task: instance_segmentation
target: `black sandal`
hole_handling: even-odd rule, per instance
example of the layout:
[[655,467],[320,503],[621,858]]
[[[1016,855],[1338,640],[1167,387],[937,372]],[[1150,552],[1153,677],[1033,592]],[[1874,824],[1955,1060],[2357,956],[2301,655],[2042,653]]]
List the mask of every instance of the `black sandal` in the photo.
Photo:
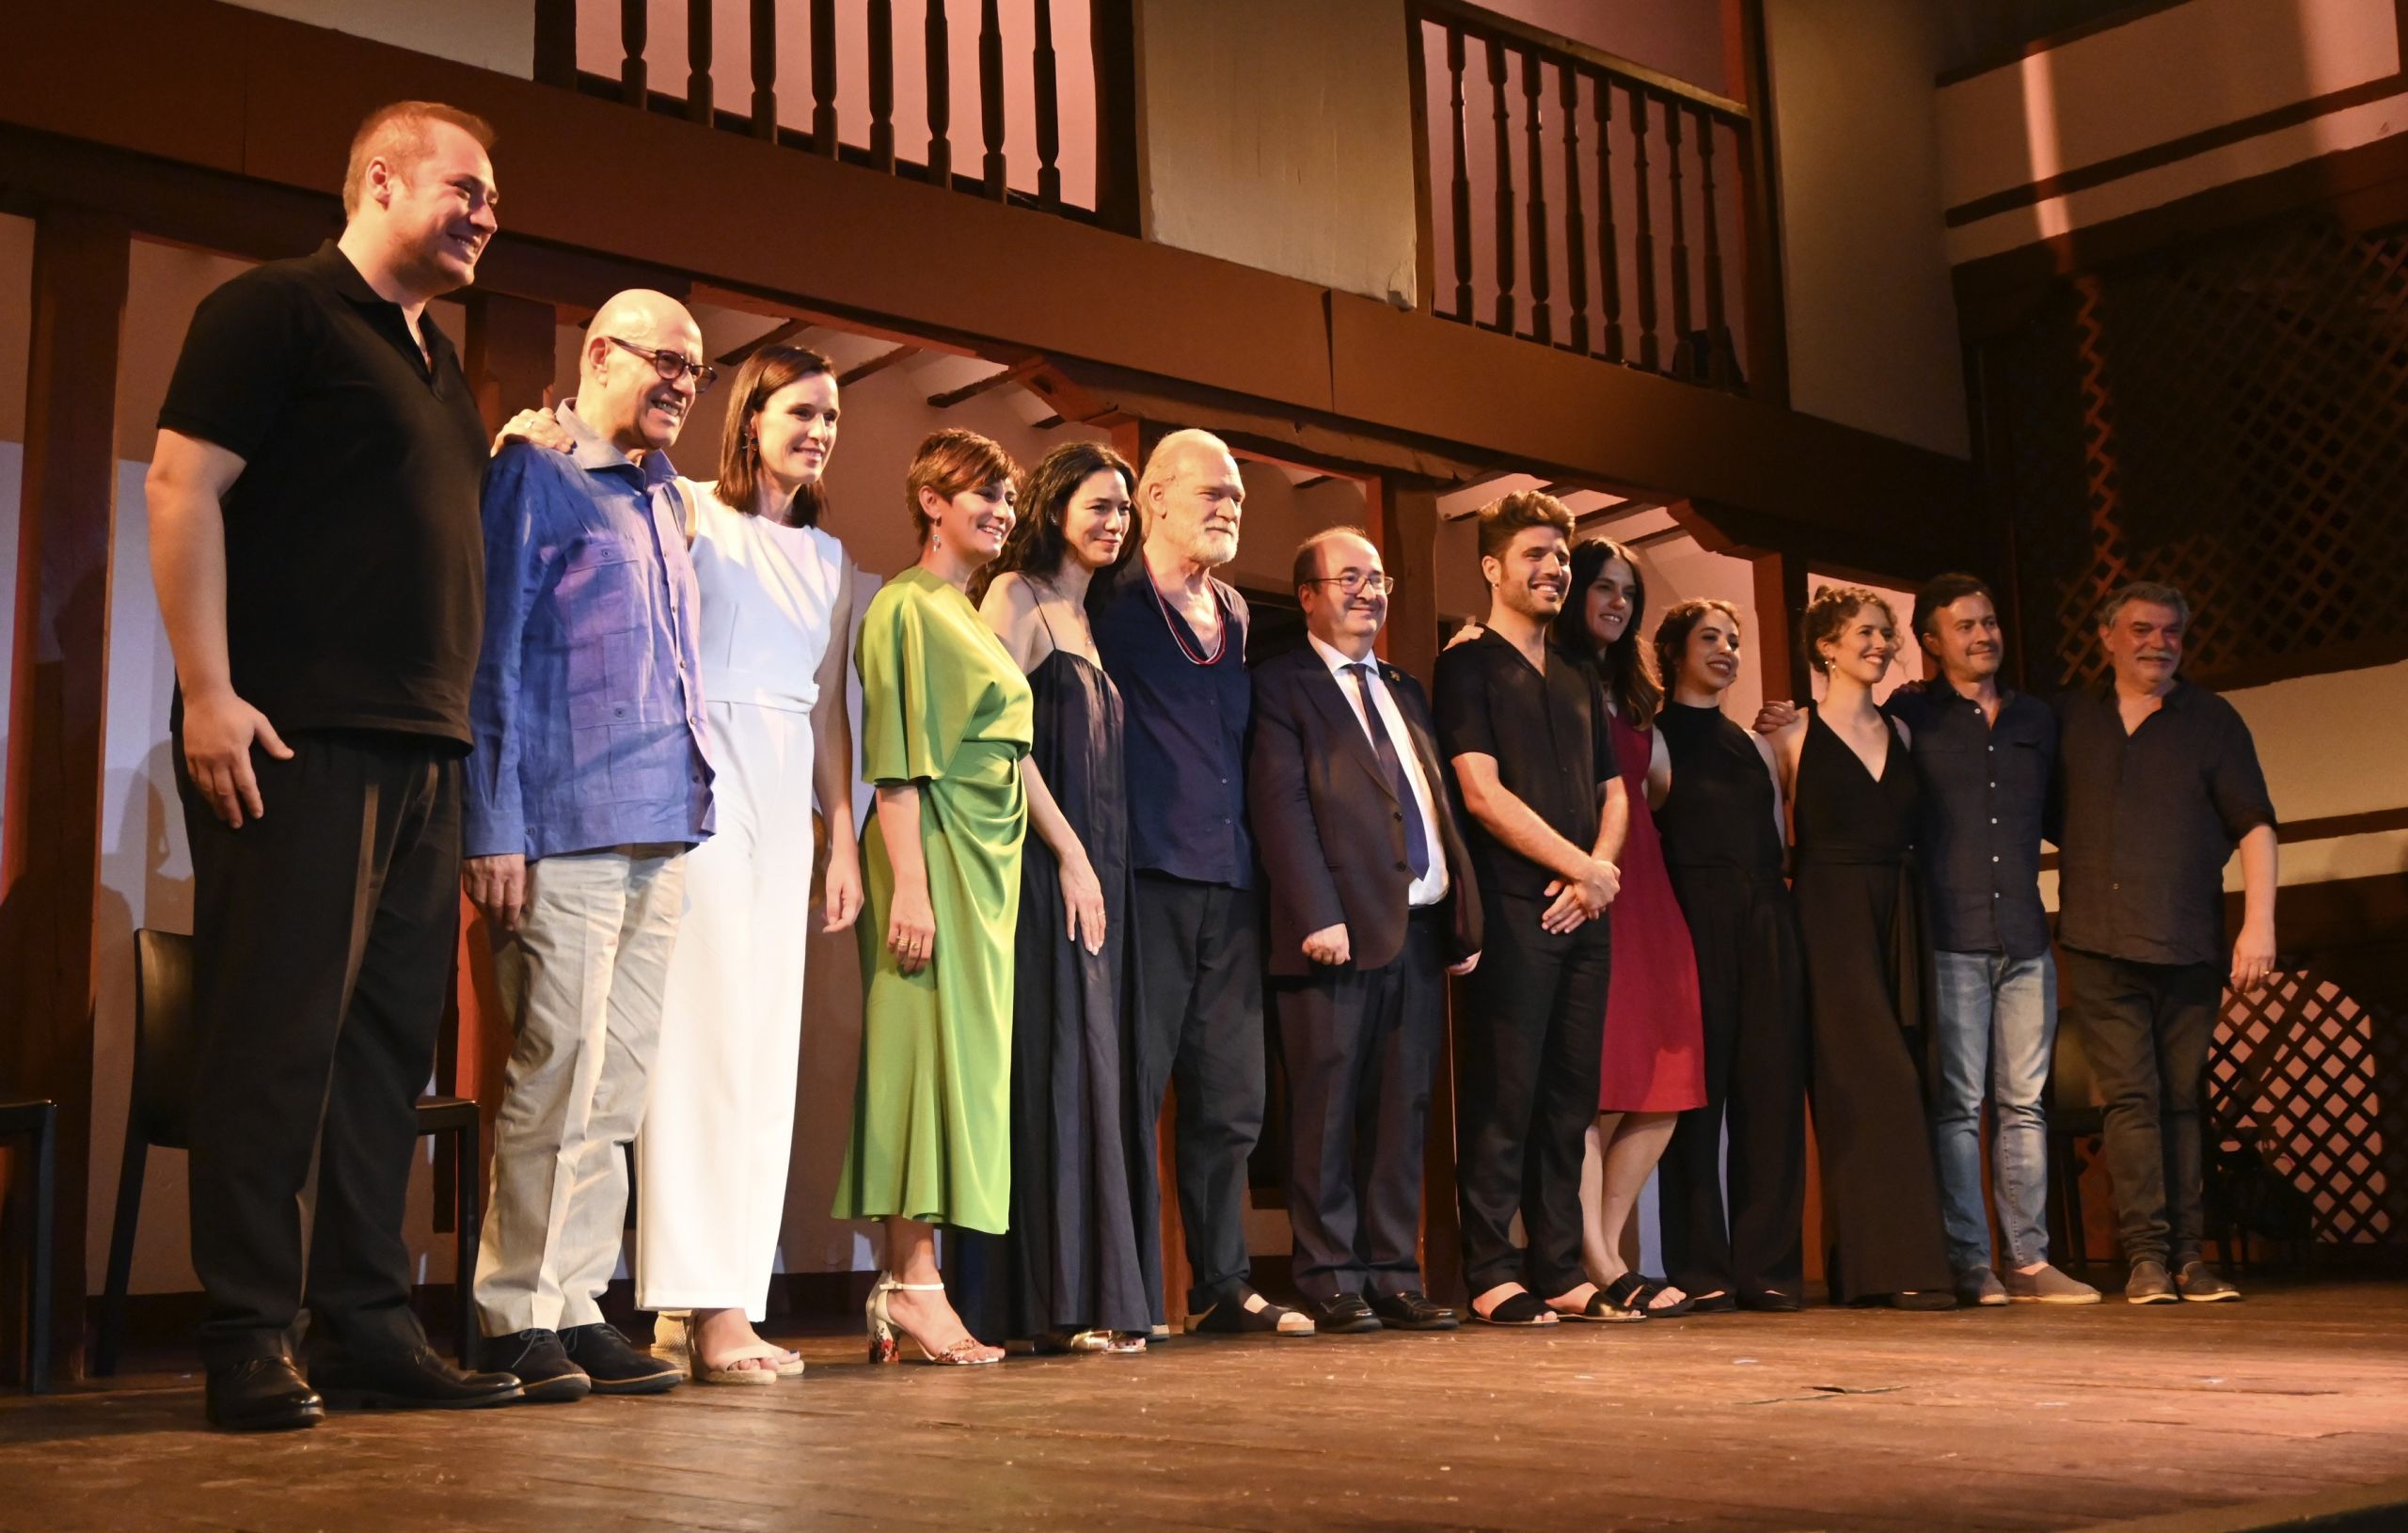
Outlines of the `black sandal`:
[[1697,1302],[1686,1296],[1675,1303],[1658,1305],[1654,1301],[1672,1286],[1667,1282],[1651,1278],[1641,1278],[1644,1290],[1639,1297],[1636,1307],[1648,1319],[1669,1319],[1689,1314]]
[[1650,1280],[1634,1272],[1627,1272],[1602,1289],[1603,1297],[1635,1320],[1644,1320],[1650,1317],[1644,1306],[1650,1286]]
[[1549,1305],[1563,1320],[1611,1323],[1625,1323],[1645,1320],[1645,1316],[1615,1303],[1604,1289],[1592,1292],[1592,1298],[1578,1309],[1565,1309]]
[[1511,1327],[1535,1327],[1557,1323],[1558,1313],[1534,1295],[1525,1290],[1501,1299],[1486,1315],[1472,1307],[1472,1319],[1480,1323]]

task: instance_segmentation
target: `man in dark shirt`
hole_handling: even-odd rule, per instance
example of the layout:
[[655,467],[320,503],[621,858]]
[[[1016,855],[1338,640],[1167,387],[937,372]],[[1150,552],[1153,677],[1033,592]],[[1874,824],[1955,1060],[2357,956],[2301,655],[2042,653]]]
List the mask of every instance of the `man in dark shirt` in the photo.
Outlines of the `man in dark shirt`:
[[[209,1302],[200,1334],[211,1422],[234,1429],[313,1426],[325,1405],[482,1406],[519,1396],[515,1375],[464,1375],[432,1352],[411,1310],[409,1252],[402,1232],[419,1095],[431,1074],[457,931],[462,758],[483,603],[477,490],[485,457],[483,432],[452,346],[424,313],[431,298],[467,284],[496,226],[490,130],[475,117],[434,103],[400,103],[371,115],[351,145],[343,235],[310,257],[261,265],[214,292],[197,311],[170,384],[146,491],[155,585],[180,682],[171,730],[195,874],[195,1003],[199,1041],[190,1129],[192,1256]],[[310,1380],[305,1383],[289,1351],[304,1291],[312,1317]],[[300,1195],[315,1160],[318,1195],[305,1270]]]
[[[2276,820],[2247,726],[2230,703],[2178,676],[2189,608],[2178,590],[2136,583],[2114,593],[2099,608],[2099,634],[2114,672],[2108,682],[2060,698],[2062,861],[2059,930],[2069,1004],[2105,1102],[2105,1146],[2131,1274],[2125,1296],[2135,1304],[2238,1298],[2238,1292],[2202,1262],[2200,1097],[2204,1066],[2225,984],[2244,992],[2264,981],[2275,957]],[[2239,846],[2245,915],[2227,964],[2223,949],[2223,868]]]
[[[1917,835],[1930,895],[1938,1005],[1928,1064],[1931,1126],[1950,1257],[1960,1303],[1997,1305],[2015,1300],[2065,1304],[2096,1304],[2099,1292],[2050,1265],[2046,1234],[2047,1149],[2044,1098],[2056,1029],[2055,979],[2047,919],[2038,890],[2038,860],[2057,742],[2056,718],[2047,703],[1999,685],[2004,645],[1992,594],[1977,577],[1955,573],[1935,578],[1916,597],[1915,635],[1941,671],[1938,679],[1898,687],[1884,707],[1909,729],[1923,810]],[[1981,1114],[1986,1097],[1992,1108],[1994,1192],[2007,1258],[2004,1272],[1994,1268],[1982,1181]]]
[[[1233,457],[1219,439],[1197,430],[1166,435],[1148,460],[1134,497],[1143,527],[1138,557],[1088,596],[1099,652],[1124,702],[1131,804],[1130,851],[1137,876],[1132,911],[1139,985],[1133,1036],[1135,1098],[1150,1128],[1175,1081],[1178,1193],[1192,1273],[1188,1329],[1204,1334],[1313,1334],[1307,1315],[1269,1302],[1252,1288],[1245,1228],[1248,1161],[1263,1124],[1266,1084],[1261,1003],[1261,909],[1246,817],[1244,761],[1252,692],[1244,661],[1249,610],[1242,595],[1210,573],[1236,556],[1244,488]],[[1150,1176],[1140,1228],[1156,1214]]]
[[[1435,674],[1438,735],[1467,809],[1470,860],[1483,905],[1482,961],[1472,976],[1457,1090],[1457,1174],[1465,1268],[1474,1316],[1486,1323],[1526,1325],[1618,1318],[1581,1268],[1583,1138],[1597,1111],[1609,954],[1606,911],[1619,890],[1618,857],[1627,827],[1627,797],[1616,768],[1603,698],[1594,672],[1547,642],[1567,591],[1573,516],[1556,498],[1526,491],[1495,500],[1479,513],[1481,566],[1493,597],[1481,637],[1442,652]],[[1518,1210],[1529,1237],[1526,1252],[1513,1246],[1510,1226]]]

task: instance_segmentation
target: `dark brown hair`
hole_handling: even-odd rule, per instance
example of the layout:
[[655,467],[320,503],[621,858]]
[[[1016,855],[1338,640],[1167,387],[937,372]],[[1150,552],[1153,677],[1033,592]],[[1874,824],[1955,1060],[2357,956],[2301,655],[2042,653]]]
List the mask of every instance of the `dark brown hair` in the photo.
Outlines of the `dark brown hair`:
[[2096,615],[2097,625],[2102,629],[2111,627],[2124,608],[2136,602],[2166,607],[2176,611],[2179,622],[2187,628],[2191,616],[2189,604],[2182,591],[2170,585],[2146,581],[2135,581],[2116,589],[2100,603]]
[[1693,630],[1707,612],[1719,612],[1731,619],[1735,636],[1744,626],[1739,611],[1733,604],[1719,599],[1693,598],[1674,604],[1665,613],[1655,632],[1653,646],[1658,673],[1666,688],[1677,687],[1683,656]]
[[[792,384],[821,374],[834,376],[833,363],[824,355],[804,347],[779,344],[764,346],[746,358],[738,371],[722,428],[717,492],[722,503],[745,514],[755,514],[760,464],[757,438],[749,422],[777,393]],[[801,485],[794,496],[792,523],[816,527],[828,507],[823,480]]]
[[[1645,608],[1645,577],[1639,560],[1630,547],[1608,538],[1594,537],[1578,542],[1571,552],[1571,573],[1566,599],[1553,624],[1555,641],[1569,654],[1593,658],[1603,675],[1608,691],[1624,720],[1642,730],[1650,726],[1660,707],[1665,691],[1640,635]],[[1587,623],[1587,597],[1591,588],[1603,578],[1608,564],[1618,559],[1630,570],[1634,593],[1627,620],[1619,638],[1600,649]]]
[[906,500],[919,542],[925,546],[933,525],[919,502],[922,489],[932,490],[946,502],[965,493],[997,482],[1017,485],[1022,474],[1019,465],[1001,445],[982,435],[961,428],[944,428],[930,435],[922,441],[907,472]]
[[1819,673],[1829,673],[1829,662],[1819,652],[1819,643],[1826,640],[1836,640],[1856,612],[1866,608],[1877,608],[1894,629],[1897,618],[1885,598],[1867,587],[1847,585],[1817,587],[1806,607],[1800,620],[1800,640],[1811,667]]
[[1047,579],[1059,571],[1069,550],[1063,529],[1072,500],[1081,485],[1092,475],[1108,470],[1119,475],[1124,494],[1132,495],[1131,524],[1112,568],[1128,561],[1136,545],[1133,490],[1136,475],[1127,460],[1108,445],[1074,440],[1057,446],[1026,473],[1017,522],[998,556],[973,577],[970,594],[974,603],[980,601],[995,577],[1013,571]]
[[1341,536],[1352,536],[1370,544],[1370,534],[1360,526],[1339,525],[1323,529],[1309,535],[1298,545],[1291,567],[1291,592],[1301,592],[1302,588],[1319,578],[1321,562],[1319,550],[1325,543]]
[[1995,609],[1997,604],[1995,595],[1982,579],[1969,573],[1954,572],[1938,576],[1922,587],[1915,599],[1911,620],[1914,633],[1919,636],[1934,636],[1940,613],[1956,601],[1977,595],[1989,600]]
[[1575,520],[1570,511],[1557,498],[1538,490],[1511,493],[1481,507],[1477,514],[1480,557],[1500,559],[1519,532],[1532,527],[1555,527],[1568,541],[1575,531]]
[[367,170],[370,161],[383,155],[397,172],[405,173],[430,150],[429,124],[440,122],[461,129],[489,151],[497,140],[495,132],[483,118],[443,103],[402,100],[375,109],[361,122],[350,144],[341,199],[347,216],[356,212],[365,194]]

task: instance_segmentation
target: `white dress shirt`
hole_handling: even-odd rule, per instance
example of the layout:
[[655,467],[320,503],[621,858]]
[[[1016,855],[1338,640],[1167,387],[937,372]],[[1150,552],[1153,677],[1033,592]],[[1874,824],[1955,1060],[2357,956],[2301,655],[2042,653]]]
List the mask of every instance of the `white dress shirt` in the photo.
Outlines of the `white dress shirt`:
[[1331,672],[1334,680],[1370,740],[1373,727],[1384,728],[1410,782],[1416,811],[1420,815],[1430,861],[1428,869],[1409,886],[1408,904],[1416,909],[1434,905],[1447,894],[1449,885],[1445,849],[1436,821],[1432,792],[1407,725],[1381,672],[1376,655],[1362,662],[1370,667],[1370,687],[1381,719],[1376,727],[1364,714],[1362,695],[1355,674],[1345,669],[1356,662],[1318,637],[1307,633],[1308,643]]

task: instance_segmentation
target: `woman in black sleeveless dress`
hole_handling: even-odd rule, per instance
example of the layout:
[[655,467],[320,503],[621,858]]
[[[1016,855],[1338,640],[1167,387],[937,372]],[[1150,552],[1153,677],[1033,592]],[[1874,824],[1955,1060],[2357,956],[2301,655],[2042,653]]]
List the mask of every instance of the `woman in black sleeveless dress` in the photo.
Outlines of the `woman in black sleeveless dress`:
[[1121,697],[1097,660],[1083,605],[1088,578],[1128,547],[1133,472],[1109,449],[1079,442],[1055,450],[1028,475],[1021,521],[997,561],[980,610],[1027,672],[1035,704],[1032,756],[1053,813],[1031,789],[1031,834],[1052,849],[1025,854],[1014,959],[1010,1229],[1002,1237],[957,1231],[950,1272],[956,1306],[975,1335],[1032,1339],[1042,1351],[1142,1351],[1149,1327],[1149,1295],[1159,1288],[1155,1241],[1136,1225],[1153,1163],[1148,1119],[1134,1111],[1126,1067],[1133,954],[1128,940],[1131,887]]
[[1882,718],[1870,694],[1895,651],[1894,621],[1882,598],[1861,587],[1819,590],[1807,610],[1803,639],[1812,662],[1830,678],[1824,705],[1806,708],[1776,743],[1793,790],[1796,898],[1804,942],[1813,1059],[1812,1098],[1821,1170],[1826,1272],[1832,1302],[1936,1310],[1955,1308],[1925,1114],[1919,1061],[1932,1006],[1931,973],[1912,840],[1920,791],[1902,727]]
[[[1795,1310],[1800,1305],[1804,1184],[1804,1035],[1802,987],[1796,921],[1783,872],[1777,791],[1769,755],[1755,736],[1723,716],[1719,700],[1738,674],[1740,631],[1736,611],[1726,603],[1690,600],[1671,608],[1656,631],[1658,666],[1672,694],[1657,718],[1671,762],[1670,783],[1655,812],[1669,873],[1693,940],[1703,1024],[1706,1102],[1682,1114],[1660,1164],[1660,1209],[1668,1278],[1694,1298],[1696,1310]],[[1723,1138],[1729,1132],[1727,1219],[1723,1187]]]

